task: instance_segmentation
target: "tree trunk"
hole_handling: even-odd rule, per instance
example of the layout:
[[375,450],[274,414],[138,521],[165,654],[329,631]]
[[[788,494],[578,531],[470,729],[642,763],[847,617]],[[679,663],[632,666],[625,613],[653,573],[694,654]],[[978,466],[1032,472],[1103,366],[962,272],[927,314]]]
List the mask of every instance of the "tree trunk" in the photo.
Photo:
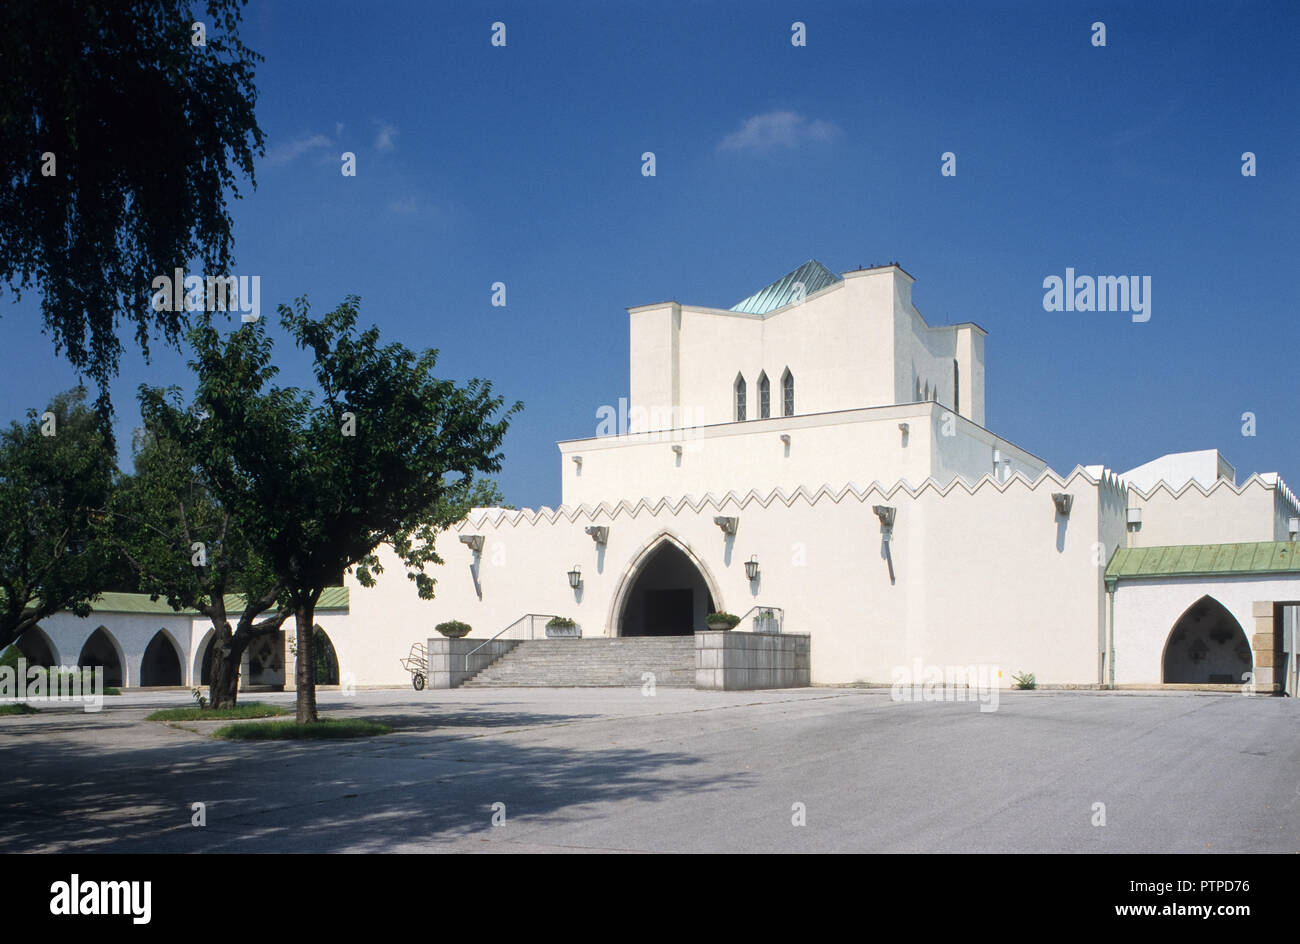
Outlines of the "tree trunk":
[[294,602],[297,660],[295,674],[297,697],[296,705],[297,711],[296,719],[298,724],[315,723],[318,719],[315,691],[314,637],[314,601],[309,598]]
[[212,654],[209,693],[210,708],[214,709],[235,707],[237,702],[239,674],[244,646],[238,645],[232,635],[228,621],[224,621],[217,630],[212,643]]

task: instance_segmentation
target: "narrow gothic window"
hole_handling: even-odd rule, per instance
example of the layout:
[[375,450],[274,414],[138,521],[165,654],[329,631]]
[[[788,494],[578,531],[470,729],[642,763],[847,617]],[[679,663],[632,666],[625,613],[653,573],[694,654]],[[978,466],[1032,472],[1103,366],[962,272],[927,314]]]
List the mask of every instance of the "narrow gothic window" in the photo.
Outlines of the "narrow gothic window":
[[764,371],[760,376],[759,380],[760,418],[770,418],[771,414],[770,382]]
[[783,400],[782,411],[782,415],[786,416],[790,416],[794,415],[794,384],[793,375],[787,367],[782,378],[782,394]]
[[953,380],[954,386],[953,409],[953,413],[960,413],[959,373],[958,361],[954,358],[953,363]]
[[742,421],[746,420],[746,393],[747,395],[746,383],[742,375],[738,374],[734,386],[735,410],[735,417],[737,421]]

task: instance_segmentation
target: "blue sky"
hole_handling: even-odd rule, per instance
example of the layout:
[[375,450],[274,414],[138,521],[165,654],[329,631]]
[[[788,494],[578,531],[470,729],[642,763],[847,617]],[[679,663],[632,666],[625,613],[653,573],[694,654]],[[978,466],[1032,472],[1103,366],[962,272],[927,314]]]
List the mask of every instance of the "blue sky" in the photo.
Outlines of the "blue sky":
[[[1300,6],[1294,3],[536,3],[471,4],[252,2],[244,14],[243,40],[260,54],[258,116],[269,142],[255,189],[233,203],[237,274],[261,275],[263,316],[303,293],[322,314],[352,292],[362,297],[362,320],[412,348],[437,347],[445,376],[490,378],[500,395],[525,402],[506,441],[501,487],[514,505],[559,503],[559,440],[594,435],[598,408],[628,394],[628,307],[666,299],[726,308],[811,257],[838,271],[896,259],[915,278],[914,303],[931,324],[975,321],[987,330],[987,426],[1063,471],[1094,462],[1125,470],[1166,452],[1219,447],[1239,472],[1274,471],[1300,487],[1295,388],[1300,371],[1297,295]],[[0,375],[0,416],[14,419],[77,380],[41,333],[35,301],[0,306],[9,369]],[[1137,325],[1124,313],[1044,312],[1042,280],[1071,266],[1081,274],[1151,276],[1151,320]],[[124,446],[138,419],[134,395],[139,383],[189,383],[183,355],[158,351],[150,365],[130,354],[112,391]],[[303,358],[286,343],[279,345],[285,383],[309,380]],[[357,177],[340,176],[340,152],[357,154]],[[490,306],[493,282],[507,283],[507,307]],[[957,176],[940,176],[940,154],[956,153]],[[1258,177],[1242,177],[1242,152],[1257,154]],[[793,21],[807,24],[807,47],[790,45]],[[641,176],[642,152],[656,153],[657,177]],[[495,20],[506,23],[506,47],[489,44]],[[1105,22],[1107,46],[1091,45],[1092,22]],[[1256,414],[1257,436],[1243,437],[1241,415]]]

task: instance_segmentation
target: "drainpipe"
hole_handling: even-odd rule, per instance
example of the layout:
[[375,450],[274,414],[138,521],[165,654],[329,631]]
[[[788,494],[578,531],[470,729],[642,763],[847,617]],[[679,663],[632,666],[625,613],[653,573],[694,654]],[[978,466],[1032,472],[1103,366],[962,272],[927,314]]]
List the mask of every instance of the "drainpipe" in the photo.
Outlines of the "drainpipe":
[[1108,662],[1109,688],[1113,691],[1115,684],[1114,606],[1116,582],[1115,578],[1107,578],[1105,582],[1108,601],[1108,647],[1109,651]]

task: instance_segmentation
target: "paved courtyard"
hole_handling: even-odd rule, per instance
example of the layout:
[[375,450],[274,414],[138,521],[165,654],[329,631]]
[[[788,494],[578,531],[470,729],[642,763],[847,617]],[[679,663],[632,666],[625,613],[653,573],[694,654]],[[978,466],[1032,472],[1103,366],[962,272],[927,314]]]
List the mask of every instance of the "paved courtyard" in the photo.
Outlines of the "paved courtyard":
[[[894,703],[886,690],[814,689],[779,692],[720,693],[661,689],[650,698],[633,689],[491,689],[452,692],[372,691],[320,694],[324,714],[379,719],[397,729],[384,737],[338,742],[229,743],[143,719],[151,709],[190,703],[185,692],[108,697],[100,714],[48,705],[37,715],[0,718],[0,841],[6,851],[202,852],[835,851],[1300,852],[1300,707],[1295,700],[1191,693],[1004,692],[997,711],[981,713],[976,703]],[[206,827],[191,826],[194,802],[206,803]],[[493,805],[504,804],[504,825],[492,826]],[[250,697],[290,705],[292,694]],[[1105,826],[1094,826],[1095,804],[1104,804]],[[794,826],[798,803],[807,825]]]

